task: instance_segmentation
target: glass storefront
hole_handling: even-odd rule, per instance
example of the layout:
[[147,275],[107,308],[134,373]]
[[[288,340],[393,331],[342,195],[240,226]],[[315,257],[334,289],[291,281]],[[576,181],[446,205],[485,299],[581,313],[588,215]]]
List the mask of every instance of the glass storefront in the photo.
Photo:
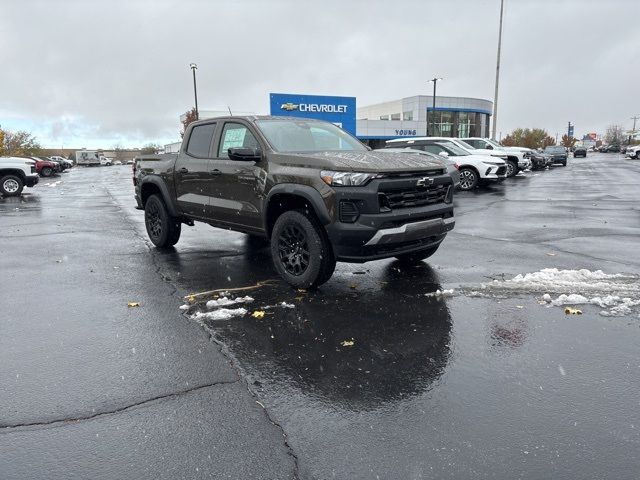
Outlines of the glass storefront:
[[427,112],[429,136],[456,137],[484,137],[487,132],[487,126],[489,123],[489,114],[477,112],[454,111],[440,110],[434,111],[428,108]]

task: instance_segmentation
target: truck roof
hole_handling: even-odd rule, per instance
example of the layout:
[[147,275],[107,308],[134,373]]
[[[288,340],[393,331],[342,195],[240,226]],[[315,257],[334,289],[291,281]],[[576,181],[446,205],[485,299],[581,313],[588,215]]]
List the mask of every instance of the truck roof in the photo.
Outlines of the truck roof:
[[245,120],[252,122],[259,120],[300,120],[312,122],[322,122],[323,120],[314,119],[310,118],[305,118],[290,116],[257,115],[230,115],[226,116],[214,117],[198,120],[191,123],[188,125],[198,125],[204,123],[208,123],[212,121],[217,121],[221,120],[223,121],[240,119]]

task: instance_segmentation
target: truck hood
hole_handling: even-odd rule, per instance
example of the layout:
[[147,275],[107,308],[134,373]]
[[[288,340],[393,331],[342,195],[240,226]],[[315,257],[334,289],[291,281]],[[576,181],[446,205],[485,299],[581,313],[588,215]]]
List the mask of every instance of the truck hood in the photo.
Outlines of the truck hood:
[[447,169],[444,162],[436,159],[432,159],[422,155],[411,155],[404,153],[372,151],[326,151],[322,152],[292,153],[279,153],[273,154],[273,160],[282,165],[300,166],[341,171],[351,171],[376,173],[422,171],[437,168]]

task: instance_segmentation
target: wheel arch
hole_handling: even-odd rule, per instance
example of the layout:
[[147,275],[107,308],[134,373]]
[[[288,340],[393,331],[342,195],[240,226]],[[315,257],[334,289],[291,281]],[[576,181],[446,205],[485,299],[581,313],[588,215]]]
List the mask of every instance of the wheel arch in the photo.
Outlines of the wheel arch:
[[268,194],[265,204],[263,219],[265,233],[269,238],[277,217],[284,212],[290,210],[308,208],[313,212],[322,225],[326,225],[331,223],[331,217],[324,201],[319,192],[312,187],[303,185],[291,184],[280,184],[273,187]]
[[165,183],[159,177],[146,177],[141,181],[140,188],[140,198],[143,209],[149,196],[155,194],[159,194],[162,198],[171,216],[177,217],[178,213],[174,202]]
[[0,172],[0,178],[2,178],[9,175],[13,175],[19,177],[24,184],[26,181],[26,177],[25,172],[19,169],[5,168],[7,169],[1,169]]

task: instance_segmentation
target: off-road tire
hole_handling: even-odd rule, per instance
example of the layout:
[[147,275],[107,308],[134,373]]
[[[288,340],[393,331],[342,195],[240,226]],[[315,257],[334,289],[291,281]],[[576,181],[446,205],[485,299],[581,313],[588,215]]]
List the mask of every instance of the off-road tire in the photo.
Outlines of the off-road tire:
[[635,159],[638,160],[640,160],[640,150],[638,150],[635,155]]
[[291,210],[283,213],[276,220],[270,237],[272,259],[276,270],[286,282],[296,288],[312,289],[326,282],[333,274],[336,262],[332,247],[324,228],[313,214],[305,214],[305,210]]
[[17,176],[13,175],[5,175],[0,178],[0,193],[4,196],[8,197],[13,196],[19,196],[24,188],[24,184],[21,178]]
[[459,189],[465,191],[473,190],[478,184],[479,180],[479,175],[474,169],[466,167],[462,167],[460,170],[460,180]]
[[409,265],[414,265],[431,256],[438,250],[440,244],[435,246],[428,249],[419,251],[414,253],[403,254],[396,256],[396,259],[404,264]]
[[41,176],[44,177],[49,177],[53,175],[54,171],[51,167],[43,167],[41,171]]
[[155,194],[149,197],[145,204],[145,224],[148,235],[151,241],[156,247],[161,248],[171,247],[177,243],[180,237],[181,231],[181,222],[176,218],[170,215],[162,198],[159,195]]
[[510,178],[514,176],[518,173],[518,167],[517,163],[511,160],[507,160],[506,162],[507,166],[507,178]]

